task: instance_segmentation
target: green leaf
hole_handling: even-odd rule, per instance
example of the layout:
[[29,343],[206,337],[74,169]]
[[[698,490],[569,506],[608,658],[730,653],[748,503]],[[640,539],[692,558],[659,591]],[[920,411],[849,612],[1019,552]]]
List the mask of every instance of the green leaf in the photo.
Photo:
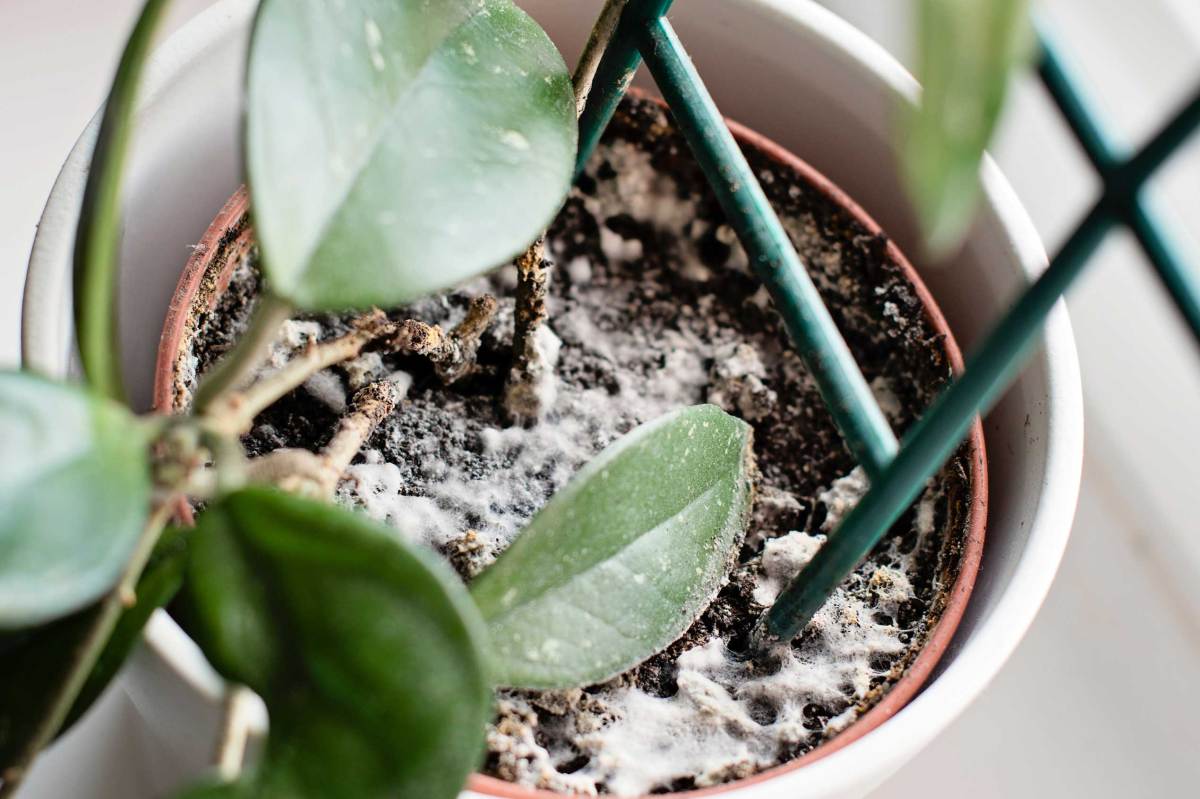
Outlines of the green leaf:
[[263,0],[254,31],[249,64],[246,157],[256,226],[272,291],[303,308],[320,309],[397,305],[459,282],[496,265],[523,250],[548,224],[570,188],[577,135],[572,86],[562,58],[543,30],[509,0],[348,0]]
[[[99,609],[94,607],[35,629],[9,634],[0,644],[0,769],[12,763],[23,751],[73,665],[73,657],[93,627]],[[164,533],[136,587],[136,604],[124,610],[58,733],[62,734],[84,714],[112,680],[140,638],[141,631],[152,612],[170,601],[182,582],[187,548],[186,531],[173,527]]]
[[270,734],[263,761],[247,784],[255,797],[454,797],[479,759],[492,696],[479,645],[485,634],[478,613],[457,577],[429,554],[408,548],[387,530],[354,513],[265,489],[245,489],[205,510],[194,533],[187,585],[195,636],[216,668],[228,678],[250,686],[266,700],[270,715]]
[[529,688],[566,688],[599,682],[621,673],[667,646],[690,626],[719,590],[747,523],[754,471],[751,427],[710,404],[675,411],[642,426],[607,448],[551,499],[509,549],[473,583],[471,592],[489,626],[495,673],[500,684]]
[[1027,0],[921,0],[919,8],[918,76],[923,86],[921,106],[909,115],[904,156],[906,178],[932,252],[943,255],[957,244],[973,218],[979,187],[980,162],[1002,109],[1011,72],[1023,61],[1031,40]]
[[116,315],[116,293],[122,223],[121,190],[133,126],[138,87],[155,33],[167,4],[167,0],[147,0],[125,47],[105,107],[88,175],[75,240],[73,293],[76,337],[83,369],[89,383],[97,392],[114,400],[124,400],[124,387],[120,364]]
[[116,584],[147,519],[150,490],[146,434],[135,418],[123,407],[73,388],[24,373],[0,372],[0,503],[0,629],[39,625],[83,608]]

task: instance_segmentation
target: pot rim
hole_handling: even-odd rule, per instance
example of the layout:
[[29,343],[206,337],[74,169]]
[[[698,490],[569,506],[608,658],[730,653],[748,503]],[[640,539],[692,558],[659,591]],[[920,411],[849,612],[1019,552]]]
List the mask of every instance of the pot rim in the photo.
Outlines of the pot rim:
[[[880,780],[954,720],[993,679],[1021,639],[1044,600],[1068,540],[1082,468],[1083,408],[1079,368],[1065,304],[1060,301],[1045,321],[1041,352],[1028,367],[1041,409],[1050,421],[1031,467],[1037,490],[1017,488],[1026,534],[1016,545],[1016,554],[1001,556],[1007,570],[987,609],[967,638],[957,642],[953,658],[885,728],[889,733],[869,735],[805,768],[803,784],[829,787],[857,784],[864,764],[883,764],[871,771]],[[78,373],[70,322],[71,251],[90,157],[99,125],[99,111],[85,128],[61,169],[41,217],[30,258],[22,309],[22,359],[26,367],[62,377]],[[819,51],[834,70],[842,70],[895,107],[916,104],[919,84],[890,53],[864,33],[820,5],[789,0],[724,0],[729,14],[751,13]],[[1036,230],[1013,190],[989,156],[981,166],[982,194],[979,215],[990,231],[989,259],[1005,262],[1002,272],[1028,282],[1045,269],[1047,259]],[[206,52],[251,19],[255,0],[221,0],[201,13],[160,45],[148,65],[140,107],[147,108]],[[195,645],[164,612],[155,612],[145,632],[145,665],[180,682],[204,700],[218,696],[221,684]]]
[[[670,793],[663,796],[687,799],[716,795],[778,777],[834,753],[877,728],[909,702],[921,688],[948,647],[969,600],[981,560],[986,528],[988,492],[986,451],[981,421],[976,417],[966,437],[970,474],[967,516],[957,575],[947,594],[946,606],[915,658],[881,699],[851,724],[804,755],[751,776],[710,788]],[[239,187],[216,215],[185,264],[168,309],[158,348],[153,395],[154,411],[166,414],[178,412],[186,398],[176,383],[181,350],[190,342],[185,338],[196,315],[212,308],[226,289],[233,271],[253,242],[247,187]],[[941,311],[913,266],[880,227],[853,199],[812,166],[777,143],[734,120],[725,120],[740,145],[755,149],[785,169],[791,170],[832,204],[847,213],[871,235],[886,239],[885,258],[897,266],[921,303],[923,313],[936,334],[954,374],[963,372],[962,353]],[[476,772],[470,777],[469,788],[482,794],[507,799],[555,799],[563,794],[528,788]],[[664,108],[665,104],[636,88],[629,89],[631,96],[652,99]]]

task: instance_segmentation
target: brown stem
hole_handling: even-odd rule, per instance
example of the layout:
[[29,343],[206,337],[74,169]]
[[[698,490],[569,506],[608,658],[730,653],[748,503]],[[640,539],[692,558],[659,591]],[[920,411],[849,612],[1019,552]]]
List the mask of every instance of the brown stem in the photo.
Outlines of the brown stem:
[[470,373],[474,368],[480,337],[496,314],[497,302],[491,295],[483,295],[473,300],[464,319],[447,334],[438,326],[410,319],[400,324],[393,322],[381,311],[377,309],[354,320],[351,331],[335,339],[318,343],[310,341],[306,349],[278,369],[262,376],[243,389],[225,391],[210,402],[203,414],[209,431],[232,436],[241,436],[251,429],[254,420],[262,411],[320,371],[359,356],[365,347],[377,341],[384,341],[395,350],[424,355],[430,359],[443,382],[452,383]]
[[516,262],[518,274],[513,345],[513,361],[505,390],[504,405],[510,419],[518,422],[538,419],[543,412],[541,394],[537,389],[549,369],[537,346],[537,330],[547,320],[548,264],[544,256],[545,239],[541,237]]
[[306,496],[318,497],[321,493],[321,488],[325,482],[325,467],[319,456],[305,449],[291,448],[281,448],[249,460],[246,469],[246,477],[253,482],[272,484],[286,491]]
[[401,398],[401,388],[389,379],[368,384],[354,395],[348,412],[342,417],[332,438],[319,454],[302,449],[286,448],[273,451],[249,461],[247,468],[250,480],[274,484],[286,491],[325,500],[332,496],[341,477],[359,450],[379,424],[395,409]]
[[485,293],[472,301],[463,320],[447,334],[439,325],[431,325],[411,319],[401,324],[393,342],[396,348],[425,356],[432,362],[438,375],[445,385],[449,385],[470,374],[476,366],[476,357],[481,337],[495,316],[497,303],[494,297]]
[[[549,368],[536,345],[537,330],[547,319],[546,301],[548,278],[548,265],[545,259],[545,237],[543,233],[517,261],[518,279],[512,365],[505,390],[504,405],[510,420],[521,422],[538,419],[543,411],[543,392],[538,390],[543,380],[550,379]],[[614,35],[628,0],[607,0],[591,32],[573,76],[573,85],[577,117],[582,114],[596,73],[604,53]]]
[[193,404],[196,413],[204,414],[213,403],[219,402],[224,395],[249,381],[254,372],[265,362],[281,325],[287,320],[292,310],[289,304],[269,293],[264,293],[254,310],[248,328],[235,347],[201,381],[196,391]]
[[352,399],[350,411],[340,421],[337,431],[319,456],[325,472],[325,481],[322,486],[326,496],[331,496],[336,488],[337,483],[359,450],[379,424],[391,414],[401,399],[401,388],[391,380],[383,380],[368,385],[358,391]]
[[620,17],[628,0],[607,0],[590,34],[573,76],[573,81],[577,116],[582,115],[594,78],[602,57],[617,28]]
[[330,341],[309,344],[305,351],[294,357],[279,369],[260,378],[245,389],[227,392],[215,400],[204,413],[214,431],[234,435],[242,435],[250,430],[257,415],[321,370],[358,356],[369,343],[394,333],[397,328],[382,311],[375,310],[355,320],[351,332]]

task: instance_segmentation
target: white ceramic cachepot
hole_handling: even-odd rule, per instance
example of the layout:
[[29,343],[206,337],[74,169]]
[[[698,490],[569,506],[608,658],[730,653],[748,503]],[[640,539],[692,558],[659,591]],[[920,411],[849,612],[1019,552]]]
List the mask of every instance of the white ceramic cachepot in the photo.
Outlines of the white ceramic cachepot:
[[[993,163],[984,164],[984,205],[963,249],[949,264],[931,265],[920,258],[915,218],[899,182],[892,126],[899,106],[916,96],[916,83],[880,46],[808,0],[686,0],[670,15],[723,112],[773,139],[812,164],[857,200],[910,255],[968,353],[1019,287],[1045,265],[1045,255],[1033,226]],[[899,768],[953,720],[995,675],[1031,622],[1051,583],[1069,534],[1081,469],[1083,425],[1079,374],[1065,309],[1060,306],[1048,320],[1042,349],[985,423],[990,471],[990,506],[986,547],[977,585],[955,639],[923,693],[877,729],[824,759],[766,781],[726,787],[720,799],[778,799],[861,796]],[[241,78],[254,0],[222,0],[160,46],[148,75],[128,184],[121,285],[123,355],[136,401],[148,407],[159,331],[189,243],[194,243],[240,180],[239,137]],[[160,610],[121,679],[147,726],[169,754],[154,764],[157,787],[163,793],[203,768],[211,757],[223,684],[177,625]],[[97,122],[93,121],[72,152],[49,199],[33,249],[23,311],[23,353],[27,365],[57,376],[76,369],[71,330],[70,289],[73,235]],[[598,0],[519,0],[548,30],[571,63],[599,6]]]

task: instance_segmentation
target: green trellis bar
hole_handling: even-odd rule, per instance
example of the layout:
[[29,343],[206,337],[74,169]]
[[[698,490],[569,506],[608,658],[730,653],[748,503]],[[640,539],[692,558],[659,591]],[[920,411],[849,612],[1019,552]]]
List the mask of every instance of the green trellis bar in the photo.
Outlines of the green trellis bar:
[[895,456],[898,444],[869,387],[756,178],[665,17],[672,0],[631,0],[596,74],[594,88],[581,119],[580,165],[586,162],[643,56],[751,260],[753,267],[768,288],[802,360],[807,364],[848,446],[870,477],[878,477]]
[[1048,37],[1043,36],[1042,77],[1105,183],[1103,193],[1045,270],[1004,315],[956,378],[909,431],[898,451],[871,419],[882,417],[857,368],[849,356],[824,307],[675,32],[664,16],[672,0],[630,0],[597,72],[593,93],[581,118],[580,166],[586,161],[643,58],[654,75],[663,95],[774,300],[850,447],[871,476],[871,488],[760,622],[760,636],[787,640],[799,633],[836,587],[882,537],[959,445],[977,414],[991,406],[1017,374],[1034,345],[1046,317],[1116,223],[1123,222],[1132,229],[1194,331],[1200,338],[1200,276],[1182,262],[1140,196],[1146,180],[1200,124],[1200,92],[1137,154],[1121,159],[1075,86]]
[[1107,209],[1099,204],[1093,208],[1044,273],[1016,302],[968,361],[962,375],[952,382],[907,434],[897,459],[845,518],[794,582],[783,592],[766,616],[766,635],[786,641],[799,633],[836,587],[886,533],[962,441],[976,415],[993,404],[1016,375],[1039,334],[1043,320],[1084,266],[1114,221]]
[[1196,334],[1200,337],[1200,287],[1197,276],[1176,254],[1146,208],[1140,192],[1146,180],[1200,123],[1197,94],[1136,156],[1122,160],[1116,155],[1102,126],[1075,89],[1051,40],[1043,35],[1040,75],[1104,181],[1104,192],[1043,273],[1014,304],[966,364],[965,371],[943,393],[906,436],[897,459],[846,518],[798,578],[783,593],[765,617],[765,634],[787,640],[799,633],[831,593],[917,497],[924,484],[948,458],[965,435],[976,413],[987,411],[1019,372],[1049,311],[1083,269],[1112,226],[1119,221],[1129,223]]
[[1085,94],[1079,87],[1083,85],[1047,29],[1038,31],[1043,49],[1038,73],[1104,184],[1104,195],[1121,221],[1131,229],[1195,336],[1200,340],[1200,272],[1187,266],[1179,255],[1179,250],[1151,211],[1144,190],[1145,184],[1156,171],[1184,142],[1200,123],[1200,90],[1196,91],[1171,120],[1134,155],[1125,158],[1105,131]]

